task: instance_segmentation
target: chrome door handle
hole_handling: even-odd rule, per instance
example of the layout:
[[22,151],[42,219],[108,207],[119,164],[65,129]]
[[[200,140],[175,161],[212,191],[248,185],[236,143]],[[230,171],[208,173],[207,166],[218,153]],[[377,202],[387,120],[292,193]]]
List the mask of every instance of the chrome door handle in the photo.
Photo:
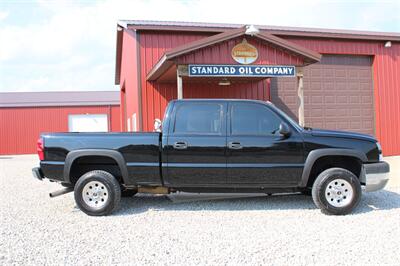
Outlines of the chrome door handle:
[[187,142],[181,141],[179,142],[175,142],[173,146],[175,150],[176,149],[183,150],[183,149],[187,149],[188,145],[187,146]]
[[242,144],[241,146],[240,142],[229,142],[228,144],[228,148],[231,149],[236,149],[234,150],[242,149]]

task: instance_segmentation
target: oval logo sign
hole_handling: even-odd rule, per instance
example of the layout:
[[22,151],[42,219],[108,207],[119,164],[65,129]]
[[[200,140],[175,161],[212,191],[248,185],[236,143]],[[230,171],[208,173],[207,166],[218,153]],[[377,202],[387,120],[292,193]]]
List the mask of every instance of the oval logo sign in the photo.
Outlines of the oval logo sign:
[[258,53],[257,48],[247,42],[244,38],[243,41],[232,48],[232,58],[237,62],[241,64],[250,64],[254,62],[255,62],[258,57]]

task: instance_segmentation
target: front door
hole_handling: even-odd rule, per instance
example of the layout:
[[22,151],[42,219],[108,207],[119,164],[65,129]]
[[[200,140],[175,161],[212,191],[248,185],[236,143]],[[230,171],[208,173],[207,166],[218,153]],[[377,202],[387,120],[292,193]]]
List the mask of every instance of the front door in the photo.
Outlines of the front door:
[[250,186],[268,186],[272,187],[285,185],[289,186],[296,185],[300,180],[303,167],[303,148],[302,139],[297,130],[291,127],[291,136],[285,137],[278,133],[281,122],[285,122],[282,116],[277,114],[276,111],[266,104],[251,102],[233,102],[229,104],[229,117],[227,143],[227,182],[230,184],[247,184]]
[[166,147],[167,164],[162,166],[167,168],[165,180],[165,184],[177,187],[204,186],[223,184],[226,183],[226,123],[227,103],[222,101],[203,101],[190,100],[175,103],[169,128]]

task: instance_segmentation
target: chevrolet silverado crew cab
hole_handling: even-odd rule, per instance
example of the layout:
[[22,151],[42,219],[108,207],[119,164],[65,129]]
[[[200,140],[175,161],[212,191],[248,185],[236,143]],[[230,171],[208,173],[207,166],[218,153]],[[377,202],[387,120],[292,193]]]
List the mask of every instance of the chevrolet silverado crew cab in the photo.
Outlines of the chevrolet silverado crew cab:
[[127,195],[131,196],[138,192],[145,193],[166,194],[181,191],[186,192],[239,193],[300,193],[311,194],[315,204],[325,214],[341,215],[349,213],[358,205],[362,192],[362,186],[366,192],[382,189],[388,181],[389,165],[382,161],[382,152],[379,143],[371,136],[355,133],[314,129],[301,127],[271,103],[253,100],[194,99],[192,100],[172,100],[167,107],[159,132],[89,133],[62,133],[42,134],[38,142],[38,151],[41,166],[33,169],[34,176],[40,180],[44,178],[61,183],[65,188],[57,192],[53,196],[73,191],[77,206],[88,215],[108,215],[118,207],[121,196]]

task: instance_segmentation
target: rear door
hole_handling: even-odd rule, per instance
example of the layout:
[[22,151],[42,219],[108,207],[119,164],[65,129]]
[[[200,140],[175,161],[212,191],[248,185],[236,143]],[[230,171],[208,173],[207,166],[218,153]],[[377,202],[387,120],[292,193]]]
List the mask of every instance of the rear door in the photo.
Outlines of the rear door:
[[164,147],[167,157],[167,163],[162,166],[167,168],[165,180],[165,184],[178,187],[183,186],[187,187],[194,186],[205,186],[222,184],[226,183],[226,121],[227,103],[222,101],[196,101],[179,101],[175,103],[169,128],[167,143]]
[[291,129],[291,135],[288,137],[281,136],[278,131],[281,122],[287,122],[271,108],[265,104],[252,102],[233,102],[229,104],[229,111],[227,145],[227,182],[230,184],[237,184],[260,187],[261,186],[295,186],[300,180],[303,167],[303,145],[302,138],[295,128],[288,124]]

